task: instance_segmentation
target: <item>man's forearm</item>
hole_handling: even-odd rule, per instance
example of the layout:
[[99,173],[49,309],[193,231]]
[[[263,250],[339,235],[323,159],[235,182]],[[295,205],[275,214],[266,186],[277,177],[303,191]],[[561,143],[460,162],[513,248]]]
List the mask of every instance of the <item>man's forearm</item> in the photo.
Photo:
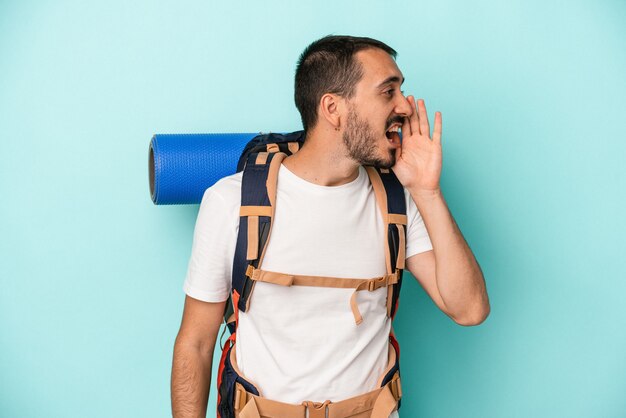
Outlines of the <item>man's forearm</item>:
[[489,304],[484,279],[479,266],[471,250],[468,246],[450,212],[440,190],[426,192],[418,190],[409,191],[419,210],[430,236],[435,256],[437,288],[445,305],[447,313],[458,323],[466,325],[474,325],[483,321],[489,313]]
[[195,418],[200,417],[205,418],[210,384],[212,359],[213,349],[204,351],[200,348],[192,345],[188,345],[177,341],[174,347],[174,351],[171,384],[172,412],[174,418]]

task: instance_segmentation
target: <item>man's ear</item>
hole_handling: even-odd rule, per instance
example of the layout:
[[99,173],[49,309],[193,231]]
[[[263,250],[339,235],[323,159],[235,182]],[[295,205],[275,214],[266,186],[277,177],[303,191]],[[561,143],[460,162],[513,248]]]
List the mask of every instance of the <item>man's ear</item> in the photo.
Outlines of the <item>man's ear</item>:
[[327,93],[322,96],[320,101],[319,116],[323,119],[337,131],[341,128],[344,106],[344,102],[343,98],[335,94]]

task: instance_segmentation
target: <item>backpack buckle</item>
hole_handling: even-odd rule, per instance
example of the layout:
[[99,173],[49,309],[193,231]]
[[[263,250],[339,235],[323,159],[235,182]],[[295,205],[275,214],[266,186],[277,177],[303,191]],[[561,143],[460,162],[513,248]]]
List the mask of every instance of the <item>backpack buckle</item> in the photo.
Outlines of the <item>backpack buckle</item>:
[[329,415],[328,403],[329,404],[331,400],[327,400],[322,403],[318,402],[305,401],[302,404],[308,412],[308,418],[327,418]]
[[384,277],[377,278],[375,279],[371,279],[367,284],[367,290],[371,292],[376,290],[378,289],[387,283],[387,278],[386,276]]

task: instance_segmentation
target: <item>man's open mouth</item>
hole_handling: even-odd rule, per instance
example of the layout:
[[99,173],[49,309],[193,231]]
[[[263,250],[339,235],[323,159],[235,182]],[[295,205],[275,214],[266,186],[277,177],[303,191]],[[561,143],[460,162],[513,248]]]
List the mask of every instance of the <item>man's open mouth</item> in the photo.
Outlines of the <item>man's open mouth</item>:
[[393,124],[387,129],[386,133],[385,133],[388,140],[395,145],[399,145],[401,142],[400,136],[401,130],[401,125],[397,124]]

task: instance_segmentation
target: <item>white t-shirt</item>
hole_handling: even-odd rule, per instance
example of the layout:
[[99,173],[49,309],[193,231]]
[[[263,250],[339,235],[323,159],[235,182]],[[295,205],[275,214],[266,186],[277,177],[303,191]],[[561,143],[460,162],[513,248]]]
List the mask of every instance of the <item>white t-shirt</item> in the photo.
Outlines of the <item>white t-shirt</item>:
[[[354,289],[343,289],[295,286],[289,287],[257,282],[251,297],[249,312],[240,312],[235,356],[241,371],[259,390],[262,396],[279,401],[298,404],[305,400],[320,401],[338,401],[374,390],[386,366],[391,322],[386,315],[387,288],[358,292],[357,299],[363,322],[357,326],[348,302]],[[291,172],[283,165],[279,170],[275,218],[262,269],[281,273],[366,279],[385,275],[385,229],[366,170],[361,167],[356,180],[340,186],[326,187],[307,182]],[[196,224],[193,245],[184,287],[186,294],[201,301],[218,302],[226,300],[231,290],[231,273],[238,229],[242,174],[238,173],[221,180],[204,193]],[[406,258],[433,248],[415,204],[405,190],[408,216]]]

